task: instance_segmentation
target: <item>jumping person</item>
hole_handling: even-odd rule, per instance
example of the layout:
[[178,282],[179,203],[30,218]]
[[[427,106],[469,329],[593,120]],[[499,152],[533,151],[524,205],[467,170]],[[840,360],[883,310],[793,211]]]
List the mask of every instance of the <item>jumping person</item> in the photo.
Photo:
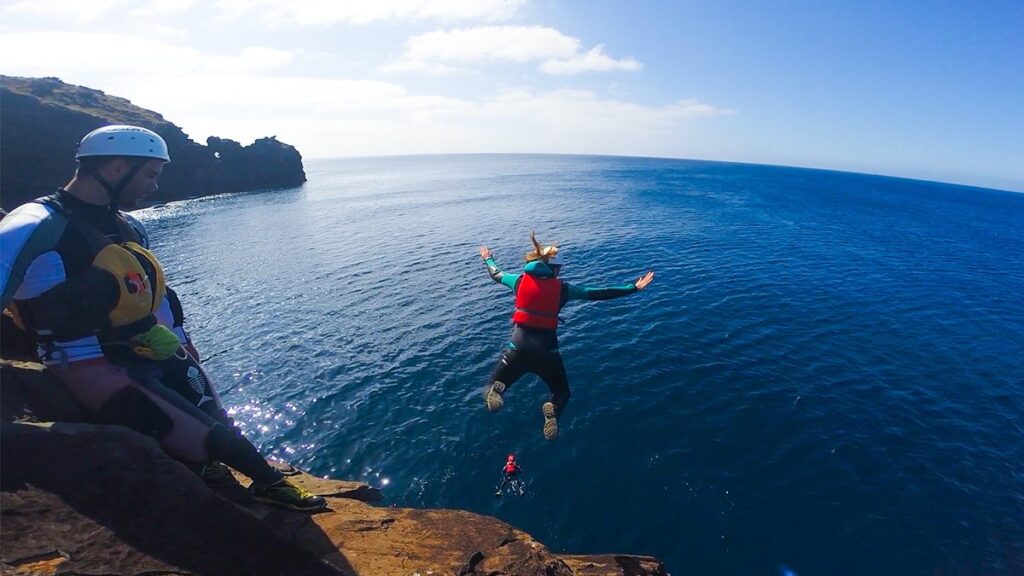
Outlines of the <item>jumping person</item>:
[[493,371],[485,393],[485,404],[492,413],[500,410],[503,405],[503,395],[512,384],[527,372],[537,374],[548,386],[551,394],[549,400],[541,405],[544,418],[543,434],[546,439],[553,440],[558,436],[558,419],[571,396],[562,357],[559,352],[557,335],[558,313],[566,303],[572,300],[596,301],[613,299],[631,294],[644,289],[653,279],[654,273],[649,271],[634,282],[622,285],[598,288],[572,285],[558,278],[561,265],[553,261],[559,250],[555,245],[542,246],[531,231],[530,239],[534,248],[524,256],[525,264],[522,274],[504,273],[493,260],[491,251],[485,246],[479,247],[479,254],[486,264],[490,278],[514,291],[515,309],[512,319],[514,325],[510,341]]

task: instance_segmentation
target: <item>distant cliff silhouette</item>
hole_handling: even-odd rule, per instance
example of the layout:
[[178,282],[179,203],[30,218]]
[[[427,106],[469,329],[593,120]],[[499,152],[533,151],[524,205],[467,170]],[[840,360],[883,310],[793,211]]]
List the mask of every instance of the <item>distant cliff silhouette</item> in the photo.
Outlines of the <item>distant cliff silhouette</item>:
[[259,139],[247,147],[227,139],[210,137],[205,146],[192,141],[181,129],[155,112],[141,108],[122,98],[108,95],[101,91],[65,83],[55,78],[29,78],[0,76],[0,204],[8,210],[22,203],[52,192],[69,180],[75,169],[74,157],[77,143],[89,131],[107,124],[134,124],[154,130],[167,141],[172,162],[164,170],[159,189],[149,200],[159,202],[230,192],[299,186],[306,180],[301,157],[296,149],[271,137]]

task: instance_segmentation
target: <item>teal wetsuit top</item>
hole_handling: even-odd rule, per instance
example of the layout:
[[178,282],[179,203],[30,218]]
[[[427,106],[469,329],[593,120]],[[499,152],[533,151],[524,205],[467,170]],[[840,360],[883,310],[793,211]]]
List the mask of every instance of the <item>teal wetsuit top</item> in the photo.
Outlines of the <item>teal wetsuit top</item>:
[[[636,284],[632,282],[624,284],[606,287],[591,287],[575,285],[561,280],[562,288],[560,302],[560,307],[573,300],[594,301],[614,299],[637,292]],[[519,282],[523,274],[516,274],[503,272],[492,258],[487,258],[485,262],[489,274],[493,280],[511,289],[514,293],[518,290]],[[547,262],[537,260],[526,263],[523,273],[546,278],[556,277],[555,271]]]

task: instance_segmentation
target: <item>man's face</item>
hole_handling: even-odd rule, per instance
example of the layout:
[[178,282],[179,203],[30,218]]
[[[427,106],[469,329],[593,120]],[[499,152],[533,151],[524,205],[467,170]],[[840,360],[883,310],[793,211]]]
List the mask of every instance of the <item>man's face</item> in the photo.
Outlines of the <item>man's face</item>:
[[[158,159],[149,159],[128,183],[124,187],[120,193],[118,204],[120,208],[127,209],[137,207],[139,203],[145,196],[154,192],[158,189],[158,179],[163,169],[164,162]],[[133,160],[118,160],[124,163],[120,168],[122,177],[130,171],[133,165]]]

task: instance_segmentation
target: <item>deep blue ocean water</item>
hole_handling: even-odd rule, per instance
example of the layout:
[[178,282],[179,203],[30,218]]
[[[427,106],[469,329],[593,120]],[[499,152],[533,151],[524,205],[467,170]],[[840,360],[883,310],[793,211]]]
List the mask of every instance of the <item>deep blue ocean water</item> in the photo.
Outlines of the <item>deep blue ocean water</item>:
[[[185,306],[188,326],[235,417],[260,448],[320,475],[364,480],[385,490],[385,505],[458,508],[498,517],[532,534],[556,553],[634,553],[658,556],[673,574],[1022,574],[1024,566],[1024,194],[864,175],[790,168],[676,160],[599,157],[474,155],[307,161],[308,183],[299,189],[204,198],[141,211],[158,254]],[[517,271],[531,231],[562,246],[564,280],[595,286],[622,283],[652,268],[657,276],[647,291],[614,301],[570,304],[563,313],[561,344],[573,392],[557,442],[543,440],[541,408],[547,387],[530,375],[512,387],[500,414],[485,411],[481,390],[509,335],[512,294],[488,278],[476,248],[486,243],[506,270]],[[494,498],[494,483],[509,452],[517,452],[529,482],[528,495]]]

